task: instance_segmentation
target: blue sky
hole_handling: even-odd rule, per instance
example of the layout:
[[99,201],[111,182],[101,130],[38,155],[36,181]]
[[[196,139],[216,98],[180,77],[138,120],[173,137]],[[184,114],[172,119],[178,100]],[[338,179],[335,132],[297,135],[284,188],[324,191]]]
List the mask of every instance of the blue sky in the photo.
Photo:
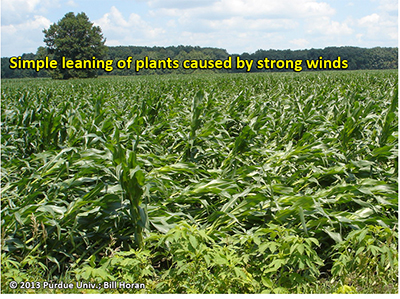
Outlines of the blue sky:
[[332,46],[389,47],[398,46],[398,0],[392,0],[324,0],[190,0],[69,0],[1,0],[1,57],[15,56],[31,52],[35,53],[39,46],[44,46],[42,30],[61,19],[68,12],[85,12],[94,24],[100,26],[107,40],[106,44],[111,46],[122,45],[155,46],[187,45],[224,48],[231,54],[252,53],[259,49],[298,49],[321,48]]

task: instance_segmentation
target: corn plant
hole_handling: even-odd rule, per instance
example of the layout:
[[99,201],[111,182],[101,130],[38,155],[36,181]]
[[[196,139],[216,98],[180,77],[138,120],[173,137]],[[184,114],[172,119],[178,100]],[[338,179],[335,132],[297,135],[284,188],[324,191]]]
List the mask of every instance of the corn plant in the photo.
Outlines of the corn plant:
[[136,143],[131,151],[124,149],[120,142],[119,130],[117,128],[114,135],[115,141],[115,145],[111,149],[113,156],[113,161],[115,165],[115,170],[125,197],[129,200],[129,206],[131,223],[134,228],[135,243],[139,248],[143,248],[143,230],[148,225],[147,214],[141,206],[142,200],[144,181],[144,176],[137,161],[136,153],[138,138],[136,139]]

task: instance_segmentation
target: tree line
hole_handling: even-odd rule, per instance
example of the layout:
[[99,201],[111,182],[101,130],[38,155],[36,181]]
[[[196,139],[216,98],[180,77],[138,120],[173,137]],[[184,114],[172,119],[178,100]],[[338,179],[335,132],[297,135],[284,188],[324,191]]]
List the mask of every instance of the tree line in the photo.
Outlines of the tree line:
[[[201,72],[220,72],[231,73],[246,72],[246,69],[236,69],[235,63],[237,55],[242,59],[253,60],[255,61],[262,60],[266,57],[277,60],[306,60],[317,59],[322,56],[324,59],[333,60],[339,57],[348,61],[348,70],[375,69],[396,69],[398,66],[398,48],[385,48],[381,47],[369,48],[352,47],[348,46],[342,47],[327,47],[323,49],[289,50],[259,50],[251,54],[247,53],[230,55],[226,50],[218,48],[191,46],[182,46],[158,47],[130,46],[121,46],[107,47],[105,58],[113,60],[113,72],[107,72],[103,70],[96,70],[97,75],[116,75],[129,76],[133,75],[168,74],[187,74]],[[138,72],[136,72],[133,66],[129,69],[119,69],[115,66],[117,61],[132,57],[133,61],[148,57],[151,59],[158,60],[170,58],[175,60],[183,61],[187,59],[206,60],[224,60],[230,56],[232,56],[233,65],[231,69],[214,70],[186,69],[180,67],[177,69],[143,69]],[[46,70],[41,70],[37,72],[31,69],[22,70],[18,69],[10,69],[9,57],[3,57],[1,60],[1,78],[8,78],[41,77],[51,77],[50,73]],[[47,54],[44,48],[40,47],[35,54],[31,53],[21,55],[22,59],[28,59],[33,60],[42,59]],[[293,70],[279,69],[275,67],[271,69],[257,69],[256,64],[254,62],[250,72],[284,72]]]

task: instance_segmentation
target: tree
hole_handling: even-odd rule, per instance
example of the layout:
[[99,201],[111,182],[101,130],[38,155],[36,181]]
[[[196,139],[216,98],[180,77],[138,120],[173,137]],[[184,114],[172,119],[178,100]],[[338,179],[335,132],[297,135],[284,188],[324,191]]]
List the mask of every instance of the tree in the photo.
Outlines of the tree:
[[82,78],[95,77],[98,71],[94,68],[78,69],[70,69],[62,67],[62,61],[63,57],[67,60],[89,60],[93,61],[94,56],[96,60],[104,58],[107,48],[101,30],[99,26],[93,26],[84,12],[80,13],[75,16],[73,12],[69,12],[57,23],[55,23],[47,29],[43,30],[45,36],[44,41],[47,46],[47,54],[53,59],[57,61],[58,68],[52,74],[53,78],[66,79],[75,77]]

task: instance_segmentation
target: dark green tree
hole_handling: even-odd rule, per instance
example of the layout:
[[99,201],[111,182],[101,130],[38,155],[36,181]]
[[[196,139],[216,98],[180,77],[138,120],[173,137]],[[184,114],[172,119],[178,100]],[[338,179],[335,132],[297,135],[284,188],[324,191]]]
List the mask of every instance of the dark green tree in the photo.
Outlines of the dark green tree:
[[47,53],[51,58],[57,61],[58,68],[52,74],[52,78],[64,79],[75,78],[73,77],[84,78],[95,77],[98,72],[95,68],[75,69],[62,68],[62,60],[64,56],[66,60],[93,60],[93,56],[97,59],[102,59],[105,57],[107,48],[105,45],[105,40],[99,26],[94,26],[85,13],[79,13],[75,16],[73,12],[68,12],[62,19],[50,26],[47,30],[43,30]]

